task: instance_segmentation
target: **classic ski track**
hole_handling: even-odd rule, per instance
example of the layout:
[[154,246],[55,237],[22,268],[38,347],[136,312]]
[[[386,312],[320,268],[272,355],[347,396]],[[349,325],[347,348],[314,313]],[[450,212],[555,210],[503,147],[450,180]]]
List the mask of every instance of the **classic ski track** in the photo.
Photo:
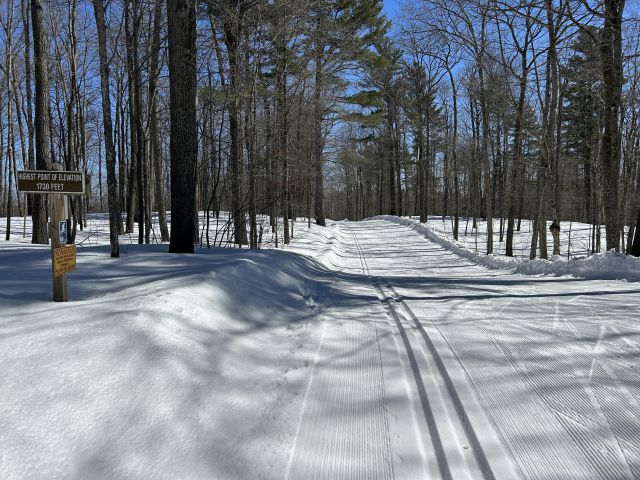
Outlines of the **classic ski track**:
[[[364,251],[353,228],[348,226],[358,253],[363,273],[368,277],[387,313],[401,336],[418,390],[432,445],[437,460],[441,478],[457,480],[463,478],[475,479],[516,478],[520,477],[487,418],[482,411],[468,382],[459,376],[454,381],[446,367],[463,371],[454,354],[434,324],[435,334],[440,336],[440,349],[446,348],[451,355],[446,364],[421,321],[406,302],[388,281],[383,285],[380,280],[371,274]],[[418,366],[420,354],[426,361],[427,373]],[[417,331],[421,337],[422,344],[412,346],[411,337],[416,345]],[[465,391],[464,402],[458,393],[457,388]],[[473,421],[469,415],[467,409],[473,410]],[[434,410],[440,414],[437,421]],[[479,439],[478,431],[483,433]],[[445,421],[440,417],[444,413]]]
[[430,439],[434,452],[440,478],[447,480],[453,480],[449,470],[446,455],[438,431],[435,418],[431,409],[416,357],[411,346],[405,329],[400,318],[392,307],[390,302],[385,297],[380,286],[373,280],[357,237],[350,226],[349,228],[356,246],[361,267],[361,271],[370,281],[389,319],[391,324],[396,326],[401,337],[404,348],[407,355],[418,393],[422,410],[428,427]]
[[[625,377],[627,385],[634,385],[628,380],[629,366],[625,361],[611,358],[611,348],[623,354],[638,352],[638,343],[620,335],[619,322],[613,318],[603,319],[590,303],[581,301],[580,297],[573,297],[566,302],[589,311],[589,317],[599,319],[592,324],[599,327],[599,336],[590,344],[590,334],[583,333],[584,325],[577,326],[565,319],[559,320],[560,310],[557,300],[550,313],[543,313],[551,308],[538,293],[536,286],[532,285],[529,311],[538,312],[528,321],[516,322],[505,328],[504,322],[487,320],[475,310],[469,318],[482,333],[496,345],[524,382],[539,398],[538,402],[546,406],[548,412],[537,410],[546,417],[552,413],[575,446],[573,452],[576,458],[559,457],[553,460],[560,468],[555,473],[560,474],[564,462],[571,460],[574,466],[564,472],[574,478],[585,478],[591,474],[606,479],[640,478],[640,448],[632,441],[639,436],[640,424],[624,406],[638,407],[633,394],[620,382],[620,377]],[[588,380],[583,379],[575,357],[553,343],[540,350],[517,342],[510,346],[497,339],[513,337],[514,329],[539,335],[541,339],[548,335],[573,337],[575,353],[591,358],[591,369]],[[530,459],[516,451],[512,450],[529,477],[538,478],[541,472],[530,460],[536,457],[550,461],[555,452],[542,449]],[[577,378],[584,390],[569,388],[559,393],[547,390],[547,386],[555,377],[562,386],[561,372]],[[509,352],[512,348],[520,355],[530,350],[529,358],[538,358],[535,362],[517,359]],[[493,417],[502,432],[509,431],[511,427],[500,415]],[[598,358],[603,342],[607,342],[608,357],[602,359]],[[605,335],[606,328],[616,333],[615,346]],[[505,301],[500,311],[517,300],[513,298]],[[542,321],[543,317],[552,317],[554,322]],[[638,331],[625,325],[625,331]],[[498,318],[499,314],[495,311],[490,318]],[[429,259],[421,265],[431,265]],[[518,436],[510,440],[519,442]],[[506,310],[507,315],[514,315]]]

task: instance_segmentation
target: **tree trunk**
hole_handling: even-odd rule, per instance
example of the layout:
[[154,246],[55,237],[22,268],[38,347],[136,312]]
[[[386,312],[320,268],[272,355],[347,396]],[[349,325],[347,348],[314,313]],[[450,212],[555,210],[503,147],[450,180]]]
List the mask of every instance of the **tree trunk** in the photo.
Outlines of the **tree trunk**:
[[171,166],[171,235],[169,251],[173,253],[194,253],[193,235],[195,222],[193,215],[196,185],[197,144],[196,101],[197,89],[196,66],[196,8],[195,0],[167,0],[170,97],[170,144]]
[[116,155],[113,140],[113,130],[111,118],[111,102],[109,90],[109,68],[106,39],[105,13],[103,0],[93,0],[95,18],[97,26],[100,70],[102,109],[107,179],[110,237],[111,257],[119,257],[119,247],[118,234],[121,228],[121,217],[116,174]]
[[12,184],[16,163],[15,155],[14,132],[14,126],[12,97],[17,95],[12,79],[13,75],[13,3],[7,3],[8,15],[6,30],[6,74],[8,90],[7,95],[7,157],[8,167],[6,215],[6,234],[5,239],[10,241],[11,229],[12,205],[13,196]]
[[316,223],[321,226],[326,226],[324,206],[323,164],[323,135],[322,128],[323,114],[321,88],[322,90],[322,52],[323,44],[317,43],[315,55],[315,72],[313,130],[314,153],[313,158],[314,166],[315,190],[314,199]]
[[486,97],[483,66],[479,66],[480,86],[480,99],[482,119],[482,137],[481,142],[483,166],[484,170],[483,175],[484,179],[483,183],[485,200],[485,212],[486,218],[487,240],[486,251],[487,255],[493,254],[493,211],[491,199],[491,177],[489,155],[489,138],[490,132],[489,119],[489,115]]
[[522,141],[521,137],[525,103],[526,98],[527,76],[527,60],[526,46],[520,53],[521,57],[521,74],[519,80],[519,95],[516,110],[516,118],[514,127],[513,146],[513,157],[511,169],[511,180],[509,188],[508,209],[506,244],[506,256],[513,257],[513,242],[518,190],[520,184],[521,170],[522,170],[521,163]]
[[149,124],[150,150],[152,159],[154,182],[154,195],[156,208],[158,212],[160,230],[162,242],[168,242],[170,238],[166,218],[166,210],[164,196],[161,152],[158,128],[158,96],[157,87],[159,72],[160,33],[162,20],[162,2],[158,1],[155,7],[151,54],[149,70],[149,97],[151,102]]
[[237,7],[236,2],[231,1],[223,23],[225,44],[227,49],[229,66],[229,83],[232,97],[229,106],[229,133],[230,139],[229,172],[231,183],[231,209],[234,227],[234,242],[240,246],[247,243],[247,236],[242,195],[242,143],[240,139],[241,130],[240,105],[241,88],[239,46],[243,17],[242,6]]
[[283,242],[286,246],[290,242],[289,221],[289,176],[288,153],[288,129],[287,106],[287,47],[285,38],[280,38],[277,40],[276,77],[276,116],[278,123],[278,153],[279,163],[281,170],[281,185],[280,198],[282,206],[283,224]]
[[600,50],[604,87],[604,129],[600,153],[603,178],[605,223],[606,227],[606,250],[614,249],[618,252],[620,245],[619,224],[619,192],[618,185],[620,164],[621,138],[619,127],[619,119],[623,78],[622,37],[622,20],[625,0],[604,0],[604,25],[601,32]]
[[134,43],[132,22],[130,11],[130,0],[125,0],[124,22],[126,31],[125,35],[126,43],[126,65],[128,81],[129,109],[129,119],[130,155],[127,188],[127,209],[126,232],[130,234],[133,232],[136,214],[138,189],[137,171],[137,165],[140,160],[138,156],[139,151],[136,124],[137,115],[135,111],[137,104],[135,97],[136,90],[135,88],[136,80],[134,77],[134,65],[133,52],[137,47]]
[[640,257],[640,209],[639,209],[635,226],[635,233],[632,245],[630,249],[630,254],[636,257]]
[[[133,23],[132,38],[133,42],[132,57],[133,63],[132,67],[133,91],[134,95],[131,101],[131,107],[134,113],[134,123],[131,129],[135,131],[136,143],[136,184],[137,204],[138,228],[138,244],[149,243],[146,217],[145,205],[147,174],[147,170],[145,162],[145,141],[143,133],[142,103],[141,96],[141,68],[138,54],[140,38],[139,32],[142,15],[140,8],[139,0],[133,0]],[[145,229],[147,233],[145,236]]]
[[[552,0],[546,0],[547,16],[547,25],[549,44],[547,56],[547,82],[545,98],[546,102],[545,129],[543,154],[546,158],[544,175],[546,188],[549,180],[551,180],[551,198],[553,202],[552,214],[553,228],[558,234],[553,236],[554,250],[559,252],[559,234],[560,228],[559,219],[559,191],[560,187],[558,184],[559,170],[556,144],[557,140],[556,133],[558,117],[559,91],[557,47],[557,35]],[[544,215],[540,220],[540,256],[544,259],[548,259],[546,237],[546,209],[540,213]],[[546,205],[546,190],[543,189],[545,197],[543,205]]]
[[[32,25],[34,44],[35,102],[35,141],[36,169],[47,170],[50,162],[49,137],[49,96],[48,91],[49,85],[47,59],[47,44],[46,35],[44,31],[43,8],[42,0],[31,0]],[[47,225],[46,195],[34,194],[31,202],[32,208],[32,244],[48,244]]]

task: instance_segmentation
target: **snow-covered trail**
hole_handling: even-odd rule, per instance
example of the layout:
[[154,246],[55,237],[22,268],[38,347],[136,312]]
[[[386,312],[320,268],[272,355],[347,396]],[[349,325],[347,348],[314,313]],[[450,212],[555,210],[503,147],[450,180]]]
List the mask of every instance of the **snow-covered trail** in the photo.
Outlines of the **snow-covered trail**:
[[[397,294],[392,284],[386,281],[370,266],[371,256],[379,255],[388,260],[383,268],[387,274],[394,269],[392,256],[385,255],[385,238],[370,224],[344,222],[333,225],[326,236],[327,244],[317,259],[335,271],[330,293],[325,299],[324,330],[313,375],[310,382],[290,463],[289,478],[360,478],[364,479],[405,478],[451,479],[516,478],[518,474],[496,433],[455,362],[443,356],[436,346],[440,340],[419,322],[409,307]],[[416,234],[415,244],[422,240]]]
[[405,225],[379,220],[361,222],[336,222],[325,228],[300,229],[287,251],[214,249],[187,256],[167,255],[165,246],[131,246],[123,259],[109,259],[106,245],[79,248],[78,270],[69,276],[71,303],[50,303],[49,248],[17,243],[0,245],[0,478],[286,479],[640,479],[640,316],[638,283],[523,276],[482,268],[449,252]]
[[[361,310],[371,328],[370,340],[377,339],[384,387],[401,395],[399,380],[402,376],[408,397],[403,408],[388,399],[395,398],[384,391],[376,402],[384,401],[390,431],[402,431],[405,444],[389,433],[396,477],[400,466],[408,476],[426,470],[428,478],[570,478],[609,479],[640,478],[640,384],[636,374],[640,359],[640,288],[634,283],[515,276],[478,267],[454,255],[403,226],[381,221],[334,224],[336,245],[331,261],[345,274],[366,277],[367,283],[352,277],[335,283],[335,290],[349,292],[353,302],[363,302]],[[413,445],[420,445],[421,456],[408,465],[402,461]],[[387,349],[386,338],[393,337],[397,350]],[[395,369],[401,375],[385,375]],[[336,305],[335,319],[342,316]],[[347,415],[342,418],[342,424],[349,424]],[[394,365],[394,352],[401,365]]]

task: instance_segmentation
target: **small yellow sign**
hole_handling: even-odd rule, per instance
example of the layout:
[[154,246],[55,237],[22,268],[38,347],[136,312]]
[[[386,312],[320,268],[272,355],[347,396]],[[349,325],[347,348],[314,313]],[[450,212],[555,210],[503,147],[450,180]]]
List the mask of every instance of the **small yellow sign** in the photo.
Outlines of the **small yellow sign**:
[[76,246],[73,245],[53,249],[53,264],[54,276],[57,277],[65,273],[76,270]]

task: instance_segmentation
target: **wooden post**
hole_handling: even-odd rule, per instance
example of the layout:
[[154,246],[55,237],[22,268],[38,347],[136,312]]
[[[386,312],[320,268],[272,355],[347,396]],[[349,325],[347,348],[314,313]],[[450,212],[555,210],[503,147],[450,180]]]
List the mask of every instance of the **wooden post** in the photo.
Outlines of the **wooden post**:
[[[68,301],[67,281],[66,274],[55,276],[53,264],[54,249],[65,246],[60,242],[59,231],[59,221],[66,221],[65,216],[65,195],[57,193],[49,194],[50,212],[51,255],[52,257],[52,272],[53,294],[53,300],[57,302],[64,302]],[[51,171],[62,171],[63,167],[59,164],[51,164]]]

